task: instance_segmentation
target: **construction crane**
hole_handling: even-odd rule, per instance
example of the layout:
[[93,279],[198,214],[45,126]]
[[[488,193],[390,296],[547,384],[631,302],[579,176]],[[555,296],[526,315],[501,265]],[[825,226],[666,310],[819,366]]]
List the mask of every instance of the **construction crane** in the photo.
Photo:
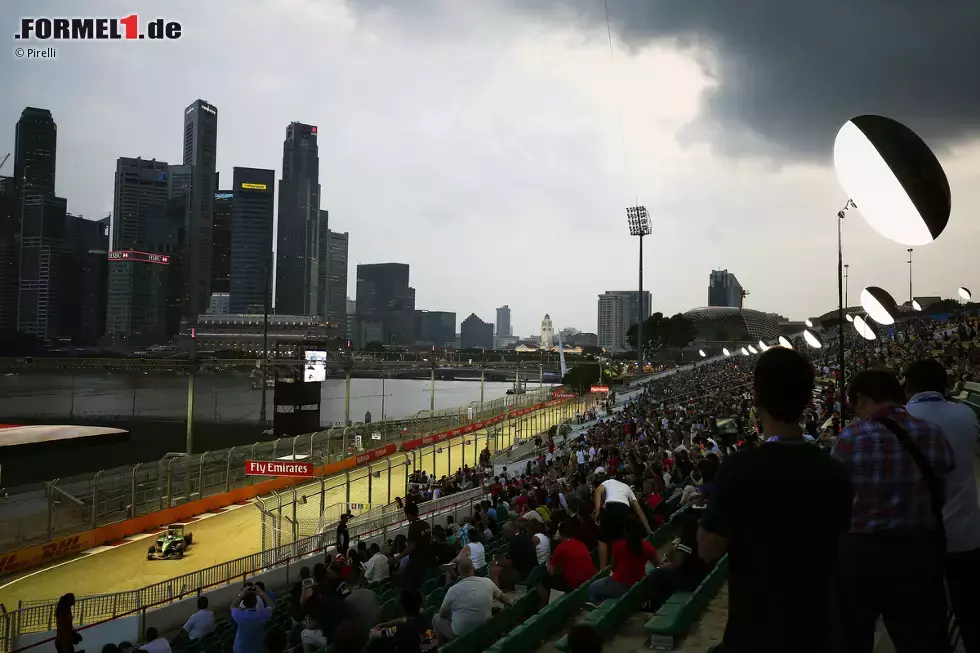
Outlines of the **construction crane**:
[[7,153],[4,157],[2,161],[0,161],[0,170],[2,170],[3,166],[7,161],[10,158],[11,154]]

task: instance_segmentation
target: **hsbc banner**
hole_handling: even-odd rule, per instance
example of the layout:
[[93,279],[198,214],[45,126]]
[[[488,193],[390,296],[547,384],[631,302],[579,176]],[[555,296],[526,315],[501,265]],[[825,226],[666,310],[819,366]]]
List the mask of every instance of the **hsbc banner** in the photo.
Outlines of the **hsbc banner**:
[[245,460],[245,474],[251,476],[268,476],[301,477],[312,478],[314,475],[314,466],[312,462],[296,461],[263,461]]
[[355,465],[359,465],[365,463],[370,462],[394,453],[397,451],[396,445],[391,444],[370,451],[356,457],[355,461]]
[[508,415],[502,415],[486,420],[474,423],[445,432],[405,442],[402,446],[402,450],[406,451],[444,441],[451,438],[457,437],[481,430],[510,418],[523,416],[544,408],[564,403],[565,399],[556,399],[536,405],[511,412]]

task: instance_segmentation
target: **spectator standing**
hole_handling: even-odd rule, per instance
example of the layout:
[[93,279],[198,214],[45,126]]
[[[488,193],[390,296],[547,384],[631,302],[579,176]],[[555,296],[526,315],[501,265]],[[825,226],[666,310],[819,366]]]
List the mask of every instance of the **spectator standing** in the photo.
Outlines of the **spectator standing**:
[[[233,647],[233,653],[262,653],[265,625],[272,617],[274,605],[271,599],[259,588],[253,585],[246,585],[231,603],[230,611],[232,620],[237,626]],[[260,598],[263,602],[264,607],[257,607]]]
[[914,361],[905,372],[906,409],[910,415],[940,426],[951,446],[954,458],[954,467],[947,480],[943,513],[947,544],[946,565],[946,581],[952,608],[957,619],[967,653],[980,652],[980,600],[976,590],[980,585],[980,508],[974,472],[974,451],[980,431],[980,424],[972,409],[962,404],[950,402],[945,399],[948,378],[944,366],[934,359]]
[[460,580],[447,591],[439,611],[433,618],[433,626],[442,641],[449,641],[465,635],[491,619],[494,600],[509,605],[507,598],[490,579],[476,576],[472,562],[467,558],[462,558],[457,563]]
[[768,651],[821,652],[836,650],[832,642],[838,538],[849,526],[851,496],[846,469],[825,452],[804,441],[799,419],[811,399],[814,382],[813,367],[802,355],[788,348],[776,347],[765,351],[755,362],[753,381],[755,409],[769,439],[758,447],[744,449],[727,457],[718,470],[713,491],[696,537],[700,558],[713,565],[725,552],[729,553],[729,614],[723,642],[724,652]]
[[335,546],[337,555],[343,555],[348,551],[350,539],[348,524],[351,514],[349,511],[341,515],[341,519],[337,527]]
[[602,481],[596,489],[594,494],[595,514],[599,516],[599,548],[600,568],[604,568],[608,565],[609,546],[614,542],[624,537],[626,521],[630,516],[631,510],[639,518],[648,535],[652,533],[643,510],[631,488],[626,484],[613,478]]
[[845,427],[832,454],[850,468],[854,494],[849,534],[842,542],[842,592],[849,650],[855,653],[873,650],[876,621],[881,616],[897,651],[946,651],[946,599],[943,577],[942,497],[938,488],[931,492],[930,478],[941,484],[953,467],[953,453],[940,427],[911,416],[902,405],[905,398],[896,375],[884,370],[864,370],[855,375],[848,390],[847,400],[860,420]]
[[56,630],[55,641],[55,645],[57,653],[73,653],[75,645],[81,641],[81,636],[73,629],[73,619],[72,610],[75,603],[75,596],[71,593],[67,593],[60,597],[55,609]]
[[431,536],[431,526],[419,518],[418,507],[416,503],[410,502],[405,505],[404,511],[409,523],[406,552],[394,556],[396,561],[406,557],[408,561],[402,572],[403,580],[407,588],[420,589],[428,570],[434,565],[432,557]]

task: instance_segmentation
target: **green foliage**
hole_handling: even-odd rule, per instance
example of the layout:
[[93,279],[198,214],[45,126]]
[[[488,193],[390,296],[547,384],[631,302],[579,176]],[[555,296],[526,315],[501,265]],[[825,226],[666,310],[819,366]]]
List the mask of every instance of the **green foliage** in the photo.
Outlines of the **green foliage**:
[[[695,338],[695,328],[692,320],[680,313],[674,315],[668,318],[661,313],[657,312],[643,322],[644,352],[654,352],[669,348],[686,347]],[[637,348],[637,325],[632,325],[627,333],[628,344],[633,348]]]
[[599,363],[584,363],[576,365],[569,370],[562,379],[562,384],[577,392],[583,393],[588,391],[591,385],[597,383],[600,376],[599,367]]

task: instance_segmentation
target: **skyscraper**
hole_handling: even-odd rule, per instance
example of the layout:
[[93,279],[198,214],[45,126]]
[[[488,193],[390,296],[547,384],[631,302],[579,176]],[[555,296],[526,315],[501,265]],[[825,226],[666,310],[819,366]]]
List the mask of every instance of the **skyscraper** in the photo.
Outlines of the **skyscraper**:
[[409,265],[398,263],[357,265],[356,298],[356,338],[358,346],[362,347],[380,336],[382,343],[388,345],[410,345],[414,343],[415,311],[415,290],[409,286]]
[[[635,289],[630,291],[606,291],[606,295],[619,295],[625,298],[624,331],[624,337],[629,328],[637,323],[640,317],[639,304],[639,294]],[[649,318],[652,314],[652,300],[650,292],[644,290],[643,295],[643,319]]]
[[17,330],[48,341],[71,336],[64,327],[63,310],[66,304],[64,281],[69,273],[70,249],[66,237],[67,203],[65,199],[49,194],[29,194],[24,196],[21,205],[21,224]]
[[415,323],[416,345],[425,347],[450,348],[455,347],[456,321],[456,314],[452,312],[415,310]]
[[169,195],[168,173],[169,167],[167,162],[122,157],[117,160],[114,187],[114,208],[111,221],[111,250],[143,250],[147,248],[147,231],[151,211],[165,205]]
[[117,250],[108,252],[108,290],[106,320],[106,336],[115,346],[141,346],[166,343],[168,335],[167,314],[169,290],[168,273],[170,259],[168,255],[131,250]]
[[214,198],[216,191],[216,178],[217,108],[199,98],[185,109],[184,120],[183,165],[193,165],[190,197],[187,210],[185,234],[185,254],[182,261],[184,268],[184,284],[187,300],[184,305],[184,317],[195,323],[198,315],[205,313],[210,298],[211,264],[214,218]]
[[467,318],[463,320],[460,326],[460,347],[463,349],[492,349],[493,345],[494,325],[483,321],[477,316],[471,313]]
[[231,227],[233,199],[233,190],[220,190],[215,194],[214,207],[214,225],[212,251],[211,293],[230,293],[231,257],[231,240],[232,236]]
[[508,305],[504,305],[496,309],[496,335],[495,348],[500,346],[499,340],[500,336],[507,337],[511,335],[511,310]]
[[94,221],[68,215],[66,225],[66,239],[71,251],[63,281],[65,290],[64,299],[61,310],[65,333],[77,344],[95,345],[105,332],[108,273],[107,256],[109,244],[110,218]]
[[276,278],[276,312],[281,314],[304,315],[323,314],[321,308],[317,306],[319,273],[318,269],[320,244],[318,232],[321,220],[320,209],[319,165],[316,127],[293,121],[288,127],[283,147],[282,178],[279,185],[279,199]]
[[708,307],[715,306],[740,307],[742,299],[742,287],[733,273],[728,272],[727,270],[712,270],[709,276],[708,297]]
[[233,171],[233,199],[231,227],[230,313],[262,313],[267,299],[271,307],[273,225],[275,202],[274,194],[275,172],[270,170],[235,167]]
[[15,208],[15,186],[13,177],[0,177],[0,339],[5,337],[16,330],[19,275],[18,265],[19,255],[19,210]]
[[348,280],[348,264],[349,234],[333,232],[328,229],[325,240],[325,251],[321,254],[320,262],[325,274],[320,275],[324,285],[321,295],[322,299],[321,305],[323,317],[329,323],[338,325],[343,331],[346,320],[346,296]]
[[607,292],[598,296],[598,346],[610,351],[621,351],[626,349],[626,334],[630,324],[627,319],[628,311],[628,300],[625,295],[614,292]]
[[28,195],[54,195],[55,189],[57,127],[49,110],[31,107],[26,107],[16,125],[14,162],[14,177],[17,190],[23,198]]

